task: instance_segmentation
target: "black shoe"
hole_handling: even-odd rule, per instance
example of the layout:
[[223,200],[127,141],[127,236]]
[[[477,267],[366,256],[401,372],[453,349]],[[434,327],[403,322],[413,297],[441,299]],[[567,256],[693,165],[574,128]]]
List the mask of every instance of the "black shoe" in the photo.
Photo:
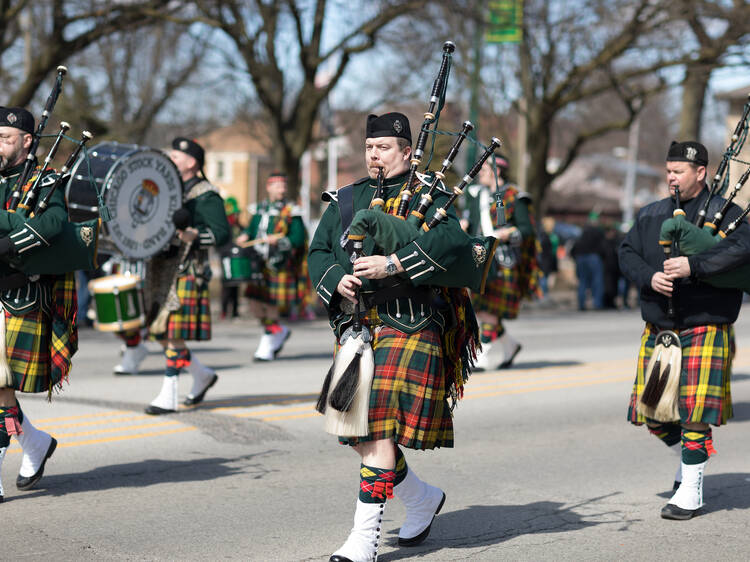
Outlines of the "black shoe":
[[680,481],[675,480],[673,484],[673,491],[675,491],[680,487],[681,483]]
[[205,388],[197,395],[193,397],[187,396],[183,403],[183,404],[187,406],[196,405],[203,401],[206,393],[218,380],[218,375],[214,374],[212,378]]
[[42,478],[46,462],[53,454],[57,445],[57,441],[55,438],[51,438],[51,442],[41,465],[35,474],[29,477],[18,476],[16,482],[16,486],[18,490],[26,490],[30,489]]
[[692,518],[696,513],[699,509],[692,510],[684,509],[677,506],[673,504],[667,504],[661,511],[661,517],[665,519],[676,520],[687,520]]
[[518,345],[510,357],[501,363],[498,367],[498,369],[504,369],[509,368],[512,364],[515,358],[522,348],[522,344],[518,344]]
[[176,410],[166,409],[156,406],[152,405],[148,405],[144,410],[145,413],[149,415],[160,415],[171,414],[176,413]]
[[352,560],[346,557],[339,555],[333,555],[329,558],[329,562],[353,562]]
[[398,538],[398,542],[399,546],[413,547],[419,545],[426,540],[430,532],[432,523],[436,515],[440,513],[446,498],[445,492],[443,494],[441,501],[436,510],[432,520],[425,530],[418,535],[414,537],[410,538]]

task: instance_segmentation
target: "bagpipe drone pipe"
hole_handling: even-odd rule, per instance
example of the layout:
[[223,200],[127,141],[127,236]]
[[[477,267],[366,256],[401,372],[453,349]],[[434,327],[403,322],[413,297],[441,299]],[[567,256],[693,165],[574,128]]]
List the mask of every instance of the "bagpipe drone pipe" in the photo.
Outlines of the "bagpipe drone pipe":
[[[49,208],[53,195],[70,177],[69,173],[88,141],[94,136],[87,131],[83,131],[78,141],[64,135],[70,128],[69,124],[63,121],[47,155],[34,176],[37,165],[36,152],[48,119],[61,92],[63,76],[68,72],[64,66],[59,66],[56,81],[47,100],[37,127],[32,136],[32,142],[22,171],[9,201],[7,211],[0,220],[0,235],[6,241],[10,233],[23,228],[28,220],[41,215]],[[51,245],[42,244],[30,251],[25,248],[17,252],[10,252],[6,258],[9,265],[15,270],[27,275],[62,274],[80,269],[89,270],[96,268],[96,252],[101,222],[100,218],[77,223],[66,221],[62,224],[62,230],[52,241]],[[56,174],[49,167],[63,139],[75,142],[75,147],[63,166]],[[31,185],[23,191],[29,180]]]
[[[714,176],[707,200],[700,211],[695,224],[688,221],[682,211],[677,209],[672,217],[663,222],[660,232],[660,244],[664,246],[676,243],[682,256],[693,256],[713,247],[740,227],[750,212],[750,202],[738,216],[731,203],[750,177],[750,163],[743,162],[737,158],[747,137],[750,100],[744,106],[743,113],[732,135],[730,143]],[[720,288],[736,288],[750,293],[750,263],[722,273],[713,275],[702,280],[711,285]],[[735,161],[748,166],[725,198],[720,197],[728,186],[730,161]],[[724,230],[720,229],[728,214],[736,214]],[[709,221],[705,220],[712,208],[716,209]]]
[[[439,115],[444,105],[454,44],[449,41],[444,43],[442,61],[430,95],[429,103],[410,162],[409,175],[401,196],[396,214],[392,215],[382,212],[383,201],[366,210],[356,212],[348,232],[356,236],[369,235],[382,250],[388,255],[427,233],[449,217],[448,210],[464,187],[473,180],[483,163],[500,144],[500,140],[495,139],[459,185],[451,192],[445,191],[442,181],[445,177],[445,173],[452,165],[462,143],[473,126],[468,120],[464,123],[442,165],[440,170],[420,176],[417,171],[424,155],[429,135],[434,135],[428,166],[434,149],[435,134],[447,134],[438,130]],[[430,278],[432,284],[452,288],[466,287],[477,292],[483,292],[497,243],[495,237],[470,237],[457,227],[455,236],[461,236],[462,247],[453,256],[455,261],[450,264],[450,271],[440,272]],[[436,197],[450,198],[429,221],[423,222]],[[418,205],[412,209],[414,195],[417,191],[421,192]]]

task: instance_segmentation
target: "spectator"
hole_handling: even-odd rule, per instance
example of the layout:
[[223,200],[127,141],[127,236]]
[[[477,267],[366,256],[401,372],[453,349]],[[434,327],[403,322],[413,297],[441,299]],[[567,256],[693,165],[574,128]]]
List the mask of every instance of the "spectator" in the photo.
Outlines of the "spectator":
[[587,290],[591,291],[594,309],[601,310],[604,304],[604,263],[602,258],[603,252],[603,232],[598,225],[599,219],[598,213],[592,212],[589,216],[589,220],[578,240],[574,243],[571,253],[576,263],[576,274],[578,278],[578,302],[579,310],[586,310],[586,300]]

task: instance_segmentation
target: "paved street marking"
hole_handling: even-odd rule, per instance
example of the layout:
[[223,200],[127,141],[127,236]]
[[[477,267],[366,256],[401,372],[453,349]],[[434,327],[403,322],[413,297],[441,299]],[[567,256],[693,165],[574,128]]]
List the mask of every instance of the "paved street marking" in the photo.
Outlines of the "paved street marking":
[[[635,359],[628,359],[561,365],[551,365],[535,368],[520,368],[475,373],[467,386],[464,400],[485,399],[500,396],[539,392],[632,381],[635,374]],[[153,416],[138,414],[128,410],[113,410],[103,412],[34,420],[38,428],[51,432],[58,440],[61,448],[94,445],[157,437],[198,430],[175,419],[138,423],[144,420],[156,420]],[[287,421],[319,417],[313,406],[318,394],[287,394],[289,395],[257,396],[204,403],[194,408],[180,408],[181,412],[193,410],[224,414],[232,417],[256,419],[264,422]],[[750,368],[750,350],[738,353],[734,363],[735,370]],[[15,441],[7,453],[12,454],[22,452]],[[59,432],[64,429],[74,429],[70,432]],[[97,436],[91,440],[79,438]]]

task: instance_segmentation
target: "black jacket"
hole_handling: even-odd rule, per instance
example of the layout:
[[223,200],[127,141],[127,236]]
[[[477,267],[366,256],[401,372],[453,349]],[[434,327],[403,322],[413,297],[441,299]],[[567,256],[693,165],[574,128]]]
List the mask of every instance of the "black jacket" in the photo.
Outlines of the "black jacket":
[[[691,278],[679,280],[675,285],[674,300],[677,318],[673,321],[667,317],[667,298],[651,289],[651,279],[656,271],[663,271],[664,251],[658,243],[661,225],[666,219],[671,217],[674,209],[674,200],[670,197],[648,205],[639,211],[634,224],[619,248],[619,263],[624,275],[640,287],[642,318],[660,328],[681,328],[712,324],[734,323],[738,316],[742,299],[742,291],[737,289],[719,289],[700,281],[711,275],[733,269],[750,261],[750,227],[746,221],[733,233],[710,250],[689,258]],[[708,190],[704,188],[696,197],[682,203],[688,220],[694,223],[708,196]],[[721,225],[725,228],[742,210],[736,205],[732,205]],[[722,205],[723,198],[713,197],[708,214],[709,220]]]

